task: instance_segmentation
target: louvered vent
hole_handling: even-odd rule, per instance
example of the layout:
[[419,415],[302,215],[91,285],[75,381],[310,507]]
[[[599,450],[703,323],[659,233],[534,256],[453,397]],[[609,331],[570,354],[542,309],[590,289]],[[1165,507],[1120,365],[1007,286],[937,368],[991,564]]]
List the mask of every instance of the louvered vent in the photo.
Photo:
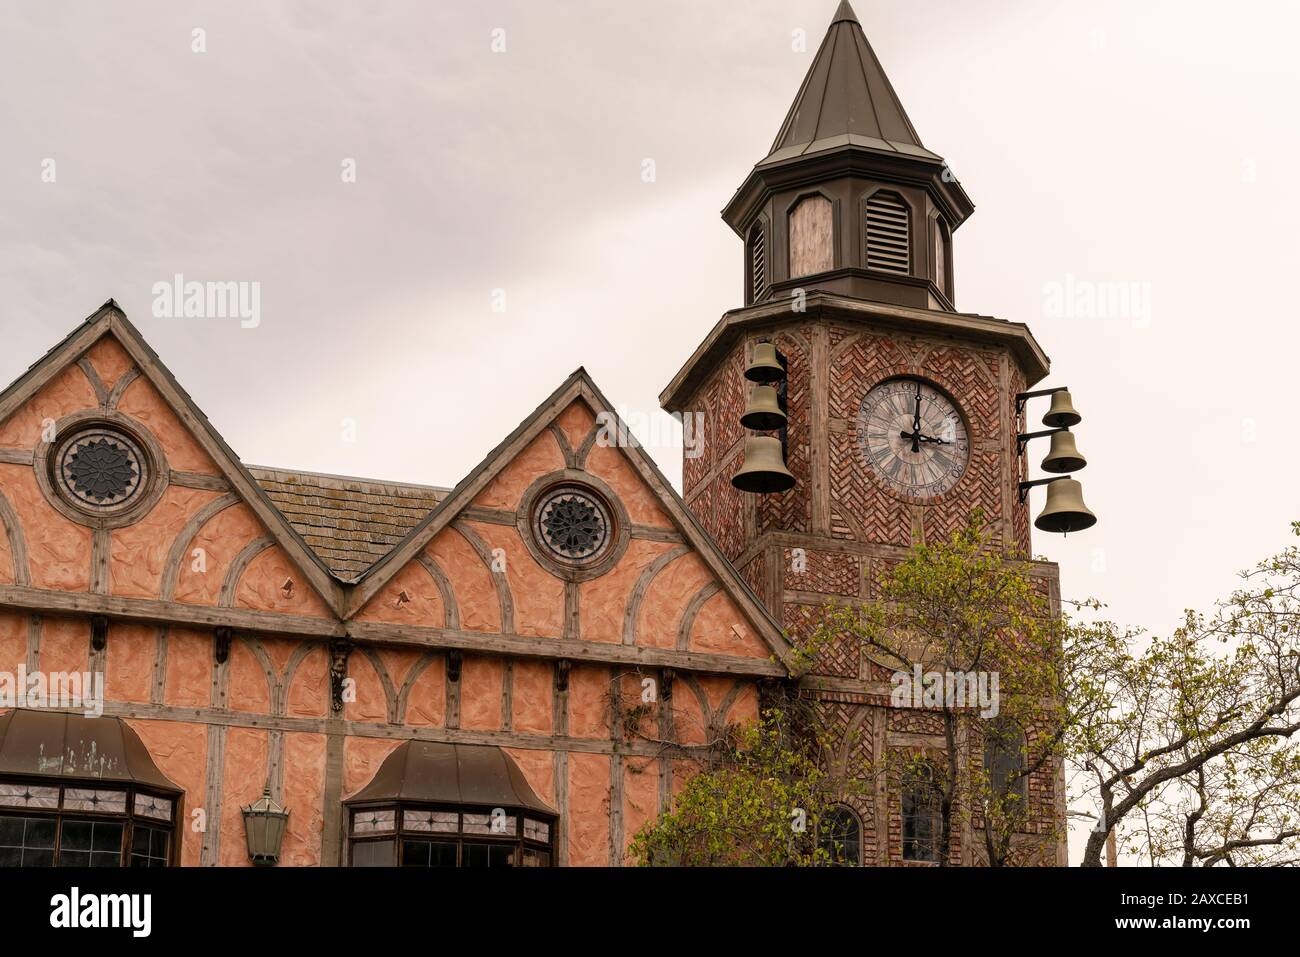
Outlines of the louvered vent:
[[908,207],[895,195],[877,193],[866,202],[866,255],[868,268],[906,275],[910,273]]
[[755,226],[751,233],[750,261],[751,265],[752,298],[755,302],[760,299],[766,287],[767,282],[766,237],[764,227],[760,224]]

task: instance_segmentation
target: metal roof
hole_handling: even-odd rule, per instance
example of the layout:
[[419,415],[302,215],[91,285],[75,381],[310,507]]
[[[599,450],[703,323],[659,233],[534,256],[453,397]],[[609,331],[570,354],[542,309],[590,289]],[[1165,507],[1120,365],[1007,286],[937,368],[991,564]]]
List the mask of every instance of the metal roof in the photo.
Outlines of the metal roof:
[[843,0],[766,159],[758,167],[773,165],[805,155],[847,147],[898,153],[934,161],[942,158],[925,148],[867,39],[848,0]]
[[18,774],[65,778],[94,779],[123,784],[133,784],[177,794],[182,791],[158,769],[138,736],[122,719],[114,717],[88,717],[82,714],[28,709],[15,709],[0,717],[0,775]]
[[371,781],[360,791],[346,800],[345,804],[388,802],[413,802],[525,809],[554,818],[558,814],[538,797],[513,759],[498,747],[411,740],[402,744],[387,757]]

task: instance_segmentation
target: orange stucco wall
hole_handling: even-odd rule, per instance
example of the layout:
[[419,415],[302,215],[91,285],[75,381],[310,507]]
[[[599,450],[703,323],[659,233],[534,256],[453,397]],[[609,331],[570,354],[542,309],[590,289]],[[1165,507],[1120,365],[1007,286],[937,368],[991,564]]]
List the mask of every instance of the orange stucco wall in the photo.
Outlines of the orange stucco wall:
[[[653,562],[684,543],[667,509],[620,449],[593,444],[579,466],[613,494],[634,527],[624,555],[603,576],[576,584],[577,621],[567,620],[566,582],[536,560],[509,517],[538,478],[565,469],[597,426],[593,411],[579,398],[554,416],[558,436],[545,427],[473,497],[475,512],[448,522],[424,545],[422,559],[401,565],[355,616],[357,622],[410,627],[430,636],[430,647],[356,646],[349,654],[343,713],[332,712],[329,639],[236,631],[224,666],[217,662],[213,627],[157,616],[130,621],[113,612],[103,657],[107,714],[126,715],[162,772],[184,791],[179,860],[184,864],[247,865],[241,813],[272,779],[291,815],[283,849],[284,865],[327,863],[326,823],[340,801],[366,784],[389,753],[410,734],[457,740],[459,735],[496,735],[541,798],[563,811],[568,835],[560,853],[573,865],[606,865],[611,859],[611,835],[621,832],[623,845],[659,810],[659,757],[624,754],[616,804],[611,774],[613,690],[622,674],[622,698],[639,692],[639,670],[579,660],[568,671],[567,691],[559,690],[555,658],[463,652],[458,683],[451,681],[447,653],[432,641],[456,613],[462,633],[530,640],[580,641],[622,649],[633,602],[631,644],[663,651],[677,651],[685,614],[700,591],[720,584],[706,562],[690,548],[650,577]],[[96,535],[49,504],[30,464],[0,463],[0,502],[17,524],[17,538],[0,532],[0,587],[18,582],[17,542],[23,543],[31,589],[87,595],[87,599],[249,610],[344,625],[277,536],[245,501],[229,504],[200,522],[196,516],[231,491],[220,484],[234,464],[215,462],[144,373],[122,391],[117,411],[155,439],[170,470],[208,478],[169,485],[149,512],[132,524]],[[85,671],[92,660],[88,614],[0,604],[0,671],[14,672],[33,652],[43,671]],[[45,424],[100,405],[91,380],[74,360],[0,424],[0,446],[13,460],[39,446]],[[672,721],[683,744],[703,743],[711,725],[754,717],[758,695],[753,679],[698,676],[698,696],[679,674]],[[701,605],[687,636],[689,651],[765,659],[769,653],[725,588]],[[105,337],[84,353],[106,393],[134,371],[134,361],[122,344]],[[105,544],[107,574],[94,594],[92,553]],[[252,546],[261,548],[236,576],[237,558]],[[474,543],[506,561],[495,571]],[[341,751],[341,765],[330,765],[331,747]]]

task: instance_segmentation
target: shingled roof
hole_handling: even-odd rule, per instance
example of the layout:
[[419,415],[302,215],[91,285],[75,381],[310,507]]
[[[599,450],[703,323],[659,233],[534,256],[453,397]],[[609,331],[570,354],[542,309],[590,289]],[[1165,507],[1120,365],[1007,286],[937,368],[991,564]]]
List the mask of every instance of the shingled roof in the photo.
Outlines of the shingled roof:
[[451,490],[437,487],[248,465],[247,469],[280,512],[333,573],[342,580],[352,581],[385,555],[447,496]]

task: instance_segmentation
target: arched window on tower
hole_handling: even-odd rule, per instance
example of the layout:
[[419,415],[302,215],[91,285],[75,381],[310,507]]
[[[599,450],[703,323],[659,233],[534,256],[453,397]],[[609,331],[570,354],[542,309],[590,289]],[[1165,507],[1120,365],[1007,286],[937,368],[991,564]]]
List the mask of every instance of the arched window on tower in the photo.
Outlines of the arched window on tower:
[[949,285],[949,278],[950,238],[948,229],[942,217],[934,219],[934,248],[933,252],[935,284],[942,293],[951,301],[952,295]]
[[768,283],[768,264],[767,233],[764,221],[759,220],[751,227],[748,243],[748,258],[751,302],[757,302],[764,296]]
[[[997,800],[1007,796],[1014,797],[1021,812],[1028,806],[1028,777],[1025,773],[1027,744],[1025,734],[1020,728],[1009,722],[992,722],[985,730],[984,767],[991,793]],[[1006,811],[1016,810],[1016,805],[1008,803]]]
[[822,815],[818,825],[818,845],[827,853],[828,863],[838,866],[857,866],[861,864],[861,826],[857,814],[846,805],[837,804],[832,806]]
[[910,209],[899,195],[891,192],[876,192],[867,199],[864,211],[866,256],[866,265],[868,269],[906,275],[910,274]]
[[907,861],[938,862],[941,825],[941,795],[938,783],[938,770],[931,761],[922,761],[908,767],[903,774],[901,795],[902,839],[902,858]]
[[790,211],[788,221],[789,249],[789,274],[792,279],[834,270],[834,204],[824,196],[815,194],[804,197]]

